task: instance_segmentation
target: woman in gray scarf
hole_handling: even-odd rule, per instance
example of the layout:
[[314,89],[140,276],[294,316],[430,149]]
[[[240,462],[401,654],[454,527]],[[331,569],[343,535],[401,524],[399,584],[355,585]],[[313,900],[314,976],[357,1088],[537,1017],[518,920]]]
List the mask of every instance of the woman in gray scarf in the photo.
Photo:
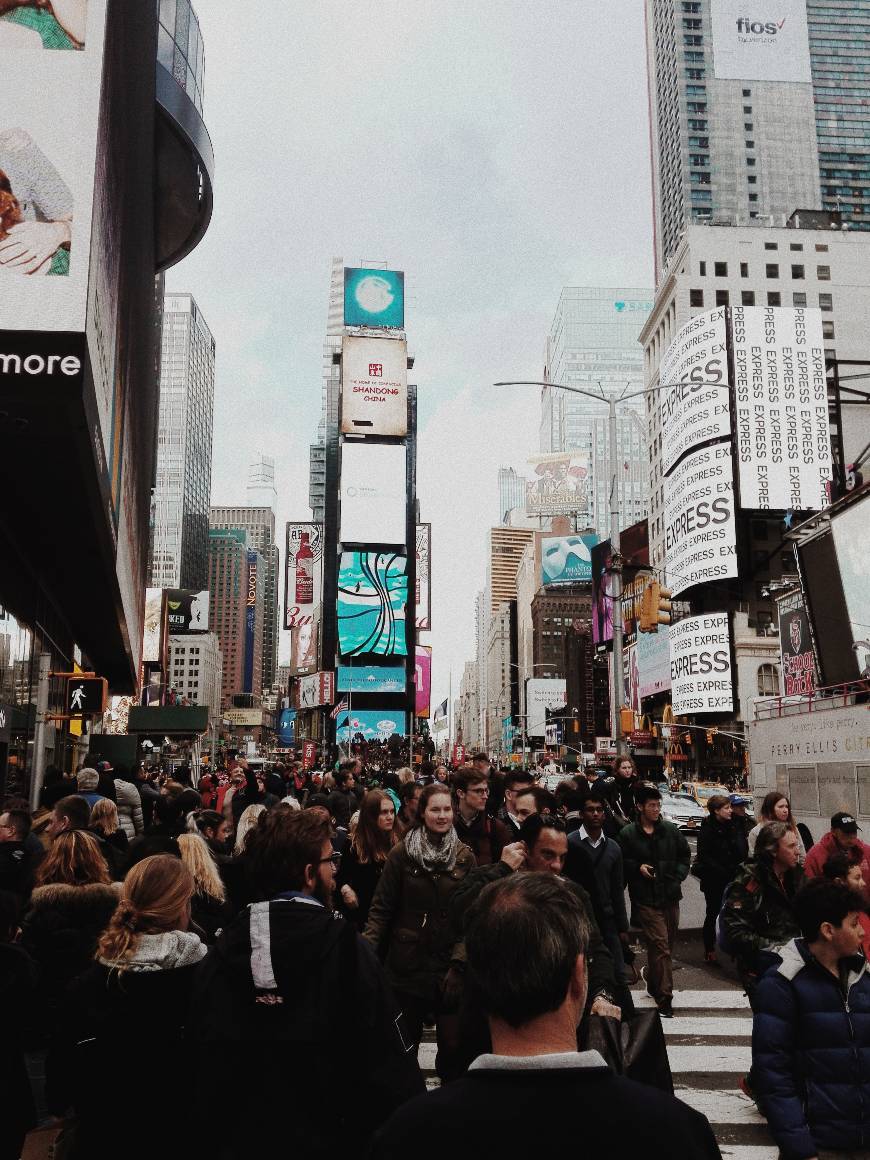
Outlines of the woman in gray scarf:
[[401,1006],[410,1038],[419,1045],[423,1024],[439,1020],[444,980],[458,936],[449,919],[449,904],[454,891],[476,863],[472,851],[460,841],[454,827],[453,804],[448,786],[434,782],[422,791],[415,825],[390,853],[372,902],[364,935],[374,945]]

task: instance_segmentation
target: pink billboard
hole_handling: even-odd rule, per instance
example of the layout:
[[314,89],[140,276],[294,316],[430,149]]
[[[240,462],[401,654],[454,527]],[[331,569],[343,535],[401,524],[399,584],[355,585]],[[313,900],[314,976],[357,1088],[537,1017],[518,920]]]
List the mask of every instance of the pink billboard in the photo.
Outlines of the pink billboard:
[[432,649],[428,646],[417,646],[415,658],[416,718],[426,718],[430,717],[431,679]]

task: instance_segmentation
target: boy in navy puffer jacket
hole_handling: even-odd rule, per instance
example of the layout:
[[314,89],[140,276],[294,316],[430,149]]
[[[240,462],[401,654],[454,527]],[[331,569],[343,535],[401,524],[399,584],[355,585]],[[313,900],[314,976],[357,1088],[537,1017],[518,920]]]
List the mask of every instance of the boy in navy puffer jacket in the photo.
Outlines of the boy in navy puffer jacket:
[[794,906],[803,936],[780,948],[781,963],[770,968],[759,984],[754,998],[753,1055],[754,1084],[783,1160],[809,1160],[829,1154],[870,1150],[870,1100],[867,1095],[870,1078],[870,972],[860,951],[862,931],[859,915],[864,901],[843,884],[817,879],[808,883],[796,896]]

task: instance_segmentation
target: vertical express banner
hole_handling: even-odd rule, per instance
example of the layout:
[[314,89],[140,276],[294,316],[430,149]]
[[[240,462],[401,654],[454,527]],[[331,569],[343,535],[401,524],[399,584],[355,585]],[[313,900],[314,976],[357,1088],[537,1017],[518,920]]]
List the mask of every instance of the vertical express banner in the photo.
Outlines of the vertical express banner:
[[731,417],[730,396],[727,381],[727,310],[722,308],[696,315],[677,333],[663,357],[659,371],[660,394],[659,407],[662,429],[662,469],[667,475],[685,453],[710,440],[729,438],[731,433]]
[[252,693],[253,689],[257,589],[258,567],[258,553],[254,551],[247,551],[247,560],[246,607],[245,631],[245,648],[243,678],[243,692]]
[[733,687],[729,617],[728,613],[714,613],[685,618],[670,627],[670,659],[673,714],[678,715],[708,713],[728,713],[733,711]]
[[700,583],[737,577],[736,528],[734,504],[732,455],[730,443],[719,443],[688,454],[665,480],[665,514],[667,583],[675,596]]

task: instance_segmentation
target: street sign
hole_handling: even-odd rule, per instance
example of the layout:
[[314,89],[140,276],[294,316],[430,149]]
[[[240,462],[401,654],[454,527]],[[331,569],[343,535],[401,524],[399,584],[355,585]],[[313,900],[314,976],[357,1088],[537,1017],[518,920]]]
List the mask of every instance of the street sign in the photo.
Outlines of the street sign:
[[106,708],[107,694],[107,682],[105,678],[76,676],[67,678],[66,712],[75,716],[93,716],[102,715]]

